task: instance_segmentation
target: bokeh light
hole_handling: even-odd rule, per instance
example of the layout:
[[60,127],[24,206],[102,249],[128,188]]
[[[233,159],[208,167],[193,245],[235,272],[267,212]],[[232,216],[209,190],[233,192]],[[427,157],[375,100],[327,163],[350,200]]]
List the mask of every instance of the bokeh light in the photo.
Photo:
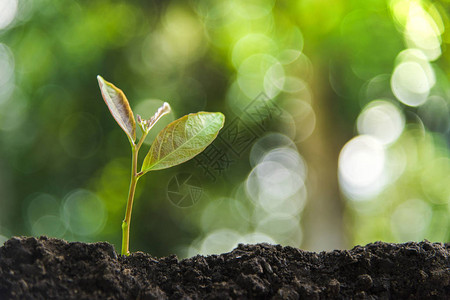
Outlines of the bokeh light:
[[254,0],[245,2],[239,1],[230,1],[233,3],[233,7],[238,15],[243,18],[248,20],[257,19],[261,18],[270,14],[275,4],[276,0],[267,0],[261,1]]
[[167,59],[183,64],[187,64],[201,55],[204,50],[205,43],[203,35],[203,28],[201,23],[186,9],[177,5],[169,5],[163,20],[164,28],[154,39],[160,51],[157,54],[162,55]]
[[62,238],[66,231],[66,225],[64,221],[58,216],[49,215],[45,215],[38,219],[32,226],[32,234],[35,236],[44,236],[42,235],[53,237]]
[[28,109],[27,96],[19,89],[15,89],[12,95],[4,103],[0,105],[1,109],[0,114],[0,130],[7,132],[12,132],[20,128],[25,121],[25,116],[27,115]]
[[287,168],[278,162],[270,161],[264,161],[256,166],[250,174],[247,183],[247,190],[249,195],[253,201],[268,211],[269,211],[283,205],[284,200],[295,194],[303,184],[302,178],[292,170]]
[[239,68],[237,81],[242,92],[251,99],[255,98],[262,92],[266,92],[269,97],[273,98],[280,92],[281,88],[284,84],[284,70],[281,64],[273,56],[266,54],[254,54],[243,61]]
[[105,224],[107,216],[103,202],[93,193],[87,190],[82,189],[78,189],[71,192],[65,197],[62,209],[63,216],[69,230],[74,234],[80,236],[89,236],[94,235],[100,231]]
[[6,27],[11,24],[15,17],[17,12],[18,6],[18,0],[2,0],[2,2],[0,2],[0,30],[4,29]]
[[220,229],[211,232],[204,238],[201,244],[200,249],[200,254],[204,255],[224,253],[230,251],[235,247],[236,247],[241,239],[241,235],[240,235],[235,231],[228,229]]
[[229,198],[221,198],[210,202],[202,212],[201,225],[204,232],[208,232],[215,229],[228,228],[233,228],[240,232],[246,232],[249,228],[249,222],[251,217],[251,213],[248,208],[241,201]]
[[7,45],[0,43],[0,105],[6,100],[10,93],[14,85],[14,56],[11,50]]
[[434,79],[428,76],[425,68],[417,62],[411,61],[399,63],[393,74],[391,83],[393,92],[400,101],[405,104],[411,106],[419,106],[425,102],[434,83]]
[[66,226],[60,214],[60,204],[56,198],[51,195],[42,193],[40,194],[36,194],[30,195],[28,203],[27,201],[26,214],[27,220],[31,229],[32,234],[36,236],[46,235],[52,237],[62,238],[66,231]]
[[345,145],[342,150],[339,157],[339,177],[342,190],[349,197],[356,200],[363,199],[367,199],[374,196],[381,191],[385,183],[385,151],[382,144],[379,140],[367,135],[362,135],[354,138]]
[[405,123],[405,119],[400,109],[390,102],[381,100],[377,100],[369,103],[362,111],[358,117],[357,123],[358,133],[365,135],[370,135],[378,139],[384,145],[390,144],[396,141],[403,131]]
[[287,148],[296,149],[295,143],[287,136],[280,133],[269,133],[258,139],[253,145],[251,149],[250,154],[249,160],[252,167],[255,167],[259,162],[263,160],[264,156],[270,151],[277,148]]
[[431,61],[436,60],[441,54],[441,35],[443,30],[442,25],[442,20],[437,20],[441,26],[438,26],[435,21],[417,2],[411,1],[405,29],[405,37],[410,48],[416,48],[421,50],[427,57]]
[[394,235],[401,241],[420,240],[424,239],[429,224],[432,217],[432,211],[430,206],[422,200],[418,199],[411,199],[400,204],[394,211],[391,217],[391,225]]
[[[269,236],[274,237],[279,243],[286,244],[292,244],[296,245],[300,244],[302,237],[301,229],[300,229],[298,216],[289,215],[283,214],[272,214],[263,219],[261,219],[256,228],[258,232],[263,232]],[[292,239],[292,235],[296,235],[296,239]]]
[[275,53],[277,47],[275,41],[263,34],[257,33],[251,33],[241,38],[234,46],[232,52],[232,57],[231,59],[235,68],[238,69],[245,60],[249,57],[255,54],[260,53]]

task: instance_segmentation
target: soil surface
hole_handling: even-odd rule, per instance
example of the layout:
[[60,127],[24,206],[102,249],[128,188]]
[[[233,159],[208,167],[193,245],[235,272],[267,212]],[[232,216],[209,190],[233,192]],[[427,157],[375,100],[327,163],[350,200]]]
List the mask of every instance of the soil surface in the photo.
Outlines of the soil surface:
[[357,246],[350,250],[315,253],[294,248],[268,244],[240,245],[230,253],[208,256],[197,256],[179,261],[176,256],[157,258],[141,252],[132,253],[129,257],[118,256],[111,244],[104,242],[89,244],[50,238],[14,237],[0,247],[0,299],[249,299],[450,299],[450,269],[449,256],[450,244],[424,242],[416,243],[394,244],[378,242],[364,246]]

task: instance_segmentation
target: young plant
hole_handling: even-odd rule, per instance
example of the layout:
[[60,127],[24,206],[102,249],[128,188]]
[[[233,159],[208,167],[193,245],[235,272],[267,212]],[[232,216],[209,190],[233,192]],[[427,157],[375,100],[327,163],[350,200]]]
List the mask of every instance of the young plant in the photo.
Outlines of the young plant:
[[[190,114],[172,122],[159,132],[152,144],[142,164],[140,171],[137,169],[139,151],[148,133],[159,119],[171,110],[169,104],[165,102],[150,119],[146,120],[137,115],[135,120],[134,116],[127,99],[123,92],[112,84],[103,79],[101,76],[97,76],[101,92],[104,100],[114,118],[122,129],[125,131],[131,146],[132,156],[131,179],[126,210],[125,217],[122,223],[122,255],[129,255],[129,235],[132,207],[137,182],[146,172],[164,169],[180,164],[189,160],[201,152],[216,138],[218,133],[223,126],[225,118],[223,114],[219,112],[214,113],[206,112],[201,112]],[[142,136],[136,144],[136,119],[138,125],[142,132]]]

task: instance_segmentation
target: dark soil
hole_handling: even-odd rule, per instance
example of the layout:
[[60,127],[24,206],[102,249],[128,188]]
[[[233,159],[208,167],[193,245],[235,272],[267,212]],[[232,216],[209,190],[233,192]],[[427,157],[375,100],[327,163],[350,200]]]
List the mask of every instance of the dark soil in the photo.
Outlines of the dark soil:
[[62,240],[43,237],[39,238],[15,238],[7,241],[0,249],[0,299],[212,299],[300,299],[450,299],[450,273],[449,254],[450,244],[424,242],[400,244],[377,242],[364,247],[358,246],[350,250],[317,253],[303,251],[299,249],[265,244],[251,245],[240,245],[230,253],[208,256],[199,256],[179,261],[175,255],[159,259],[138,251],[127,257],[118,256],[110,243],[87,244],[78,242],[69,243]]

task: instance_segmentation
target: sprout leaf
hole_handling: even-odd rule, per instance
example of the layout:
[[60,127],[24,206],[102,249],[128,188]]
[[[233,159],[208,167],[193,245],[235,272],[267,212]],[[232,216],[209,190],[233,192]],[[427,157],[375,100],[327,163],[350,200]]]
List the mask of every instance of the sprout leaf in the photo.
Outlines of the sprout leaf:
[[125,132],[132,143],[136,140],[136,123],[131,109],[128,101],[123,91],[118,88],[111,83],[104,80],[101,76],[97,76],[100,88],[103,98],[115,120],[116,120],[119,125]]
[[168,168],[182,163],[189,160],[204,150],[216,137],[219,131],[223,127],[225,116],[221,113],[198,112],[200,113],[190,114],[172,122],[163,129],[156,137],[143,163],[142,168],[143,173],[153,170],[158,170]]

